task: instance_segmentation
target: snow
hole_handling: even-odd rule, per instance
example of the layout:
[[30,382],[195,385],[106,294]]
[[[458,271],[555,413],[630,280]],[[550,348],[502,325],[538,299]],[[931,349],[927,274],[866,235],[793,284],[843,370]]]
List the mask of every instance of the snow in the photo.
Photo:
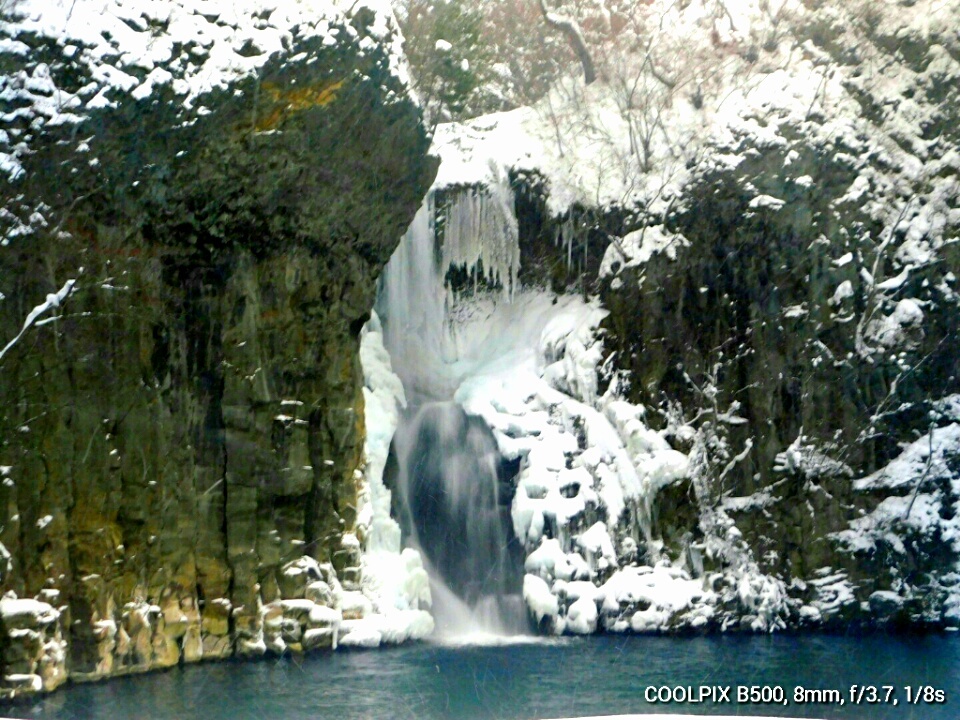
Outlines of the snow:
[[[599,397],[596,371],[602,359],[597,329],[605,314],[593,301],[536,290],[496,288],[456,294],[444,285],[443,272],[450,262],[447,248],[436,264],[432,198],[428,198],[386,271],[378,309],[384,333],[372,319],[363,343],[385,337],[406,392],[427,393],[436,400],[451,396],[469,413],[482,417],[492,429],[503,456],[522,460],[512,511],[514,530],[527,550],[523,596],[534,617],[548,620],[553,632],[592,633],[600,623],[601,583],[610,591],[632,582],[645,589],[652,580],[663,587],[653,592],[658,603],[637,616],[634,627],[657,632],[682,612],[695,627],[711,617],[702,580],[679,575],[674,568],[647,569],[648,575],[620,571],[616,545],[629,525],[646,528],[647,516],[643,509],[659,489],[688,475],[689,460],[643,423],[643,410],[612,396]],[[515,235],[495,231],[470,232],[468,267],[486,252],[509,258],[509,243],[516,243]],[[448,207],[464,201],[475,213],[477,200],[505,192],[504,180],[488,170],[486,181],[497,184],[479,192],[464,188]],[[373,344],[363,353],[370,391],[385,359],[373,362]],[[606,621],[605,627],[621,631],[630,628],[630,619]],[[394,425],[376,420],[371,432],[378,437]],[[575,529],[590,512],[608,518]],[[650,240],[673,241],[658,230],[649,231]],[[503,197],[498,203],[505,213],[512,206]],[[694,598],[703,605],[695,611],[689,608]],[[506,271],[487,278],[509,277]]]
[[[596,379],[602,356],[598,328],[606,313],[592,300],[514,287],[516,240],[506,169],[526,166],[519,148],[537,150],[536,165],[543,169],[543,149],[525,135],[524,116],[529,110],[484,117],[468,125],[438,127],[434,149],[443,159],[434,189],[445,189],[445,207],[438,207],[431,192],[388,266],[377,307],[384,329],[383,336],[408,397],[453,398],[468,413],[482,417],[493,431],[503,457],[522,461],[512,508],[513,529],[527,551],[523,596],[535,618],[548,619],[554,632],[587,632],[601,621],[586,606],[603,600],[578,590],[576,599],[567,595],[571,581],[606,587],[616,608],[619,584],[644,597],[647,607],[626,609],[601,617],[607,630],[660,631],[676,623],[697,627],[711,621],[718,596],[703,589],[706,578],[685,576],[669,564],[636,572],[621,568],[617,547],[636,556],[638,542],[629,534],[636,531],[647,543],[649,561],[664,560],[649,533],[649,508],[657,491],[690,475],[690,460],[644,423],[644,411],[610,394],[600,397]],[[757,631],[781,627],[785,596],[782,585],[763,576],[733,524],[720,509],[707,522],[715,534],[707,551],[729,563],[733,599],[749,607]],[[688,242],[657,224],[622,238],[615,257],[609,249],[604,260],[605,273],[648,261],[656,252],[674,256]],[[445,269],[456,264],[471,270],[480,262],[492,292],[477,284],[458,294],[444,284]],[[678,562],[700,572],[699,550],[688,548]],[[434,212],[444,232],[442,252],[437,263]],[[724,416],[729,423],[743,422],[732,410]],[[561,192],[556,211],[570,197]],[[559,197],[551,185],[551,203]]]
[[[734,86],[718,93],[718,107],[697,111],[681,96],[657,109],[664,132],[651,135],[654,171],[642,172],[631,166],[628,137],[630,130],[621,109],[623,101],[612,86],[600,82],[583,88],[576,83],[563,84],[535,106],[486,116],[464,123],[438,126],[435,137],[435,150],[443,161],[434,187],[468,184],[487,185],[491,166],[538,172],[549,181],[549,211],[559,216],[576,202],[586,205],[628,204],[632,200],[653,200],[656,207],[666,207],[688,174],[682,164],[671,158],[671,144],[688,147],[690,157],[707,141],[725,137],[732,127],[743,127],[746,115],[757,105],[774,105],[774,99],[792,101],[792,112],[807,112],[819,86],[820,74],[813,65],[793,58],[790,70],[796,77],[779,70],[749,81],[733,73],[724,79]],[[781,208],[785,202],[766,195],[754,199],[754,207]],[[750,131],[778,142],[774,128],[765,129],[752,119],[748,120]],[[697,38],[696,21],[682,30]],[[683,24],[677,10],[675,29]]]
[[68,279],[58,291],[47,295],[45,301],[34,307],[28,314],[21,329],[16,336],[7,343],[0,351],[0,361],[5,356],[31,326],[37,323],[38,318],[49,311],[57,309],[68,298],[75,288],[77,279]]
[[358,527],[363,536],[361,562],[361,593],[346,596],[360,602],[360,608],[350,608],[365,615],[367,625],[349,625],[362,633],[351,640],[348,634],[341,639],[345,645],[370,646],[375,638],[391,643],[424,638],[433,632],[433,620],[426,608],[431,605],[429,581],[420,554],[412,549],[401,549],[401,530],[390,514],[391,492],[383,485],[383,472],[401,410],[407,405],[403,385],[393,370],[390,357],[383,345],[383,328],[375,311],[362,330],[360,356],[364,374],[365,462],[358,502]]
[[[339,18],[331,3],[324,0],[304,0],[273,9],[258,0],[241,0],[213,11],[199,0],[178,0],[162,3],[149,0],[113,0],[107,3],[96,0],[55,0],[48,2],[25,0],[18,9],[25,17],[18,25],[22,30],[72,43],[81,48],[78,57],[91,68],[98,83],[147,97],[157,82],[171,82],[172,76],[160,66],[176,67],[181,63],[172,55],[175,44],[203,47],[204,61],[194,54],[173,88],[189,105],[203,93],[253,71],[272,53],[281,50],[283,39],[290,39],[296,25],[305,36],[315,34],[324,35],[330,31],[330,20]],[[249,39],[263,52],[246,58],[237,51]],[[149,25],[164,24],[168,27],[163,34],[151,33]],[[259,22],[256,16],[266,10],[271,10],[269,23]],[[142,82],[126,70],[149,71]],[[118,57],[117,65],[109,64],[111,57]]]
[[558,539],[553,538],[543,539],[539,547],[528,555],[524,565],[526,572],[536,575],[546,581],[555,578],[565,581],[576,580],[588,580],[592,574],[589,566],[583,556],[575,552],[568,553],[563,550]]
[[534,575],[526,574],[523,581],[523,596],[524,600],[539,623],[545,618],[553,618],[557,616],[559,609],[557,598],[553,594],[545,581],[541,578]]
[[314,605],[310,610],[310,625],[339,625],[343,620],[343,611],[335,608],[326,607],[325,605]]
[[594,559],[606,561],[610,563],[616,563],[616,554],[605,523],[598,521],[586,531],[576,536],[575,541],[577,546],[582,549],[588,561],[594,565]]
[[597,628],[598,614],[597,607],[592,597],[581,597],[572,603],[567,611],[565,628],[571,633],[584,635],[594,633]]
[[344,634],[339,640],[339,645],[346,647],[369,648],[376,648],[382,643],[383,639],[382,633],[373,627],[360,621],[344,621],[341,626],[341,630]]
[[361,591],[346,591],[341,593],[339,601],[340,609],[344,616],[351,615],[362,617],[370,615],[373,608],[371,601]]
[[[863,357],[880,359],[917,346],[931,301],[906,295],[918,272],[937,268],[932,284],[945,299],[956,301],[955,275],[946,268],[941,251],[960,226],[956,152],[926,138],[923,128],[937,123],[934,103],[924,101],[924,88],[960,79],[956,54],[934,44],[919,71],[889,58],[843,25],[839,42],[862,53],[861,62],[844,66],[814,44],[782,42],[752,66],[723,57],[702,109],[694,109],[680,93],[673,95],[660,120],[665,138],[655,137],[649,170],[618,165],[610,159],[626,157],[629,137],[612,89],[601,81],[587,88],[565,81],[539,105],[437,128],[434,148],[443,161],[434,188],[498,187],[505,169],[531,171],[547,181],[549,211],[559,218],[576,202],[589,206],[638,203],[645,208],[647,226],[609,243],[600,271],[616,289],[622,269],[641,266],[657,254],[673,260],[688,241],[670,233],[660,218],[683,202],[684,185],[695,177],[740,166],[745,150],[782,153],[787,188],[814,193],[820,178],[810,177],[797,149],[810,148],[850,168],[853,177],[832,210],[840,217],[855,209],[875,224],[875,248],[851,252],[848,244],[822,237],[810,251],[827,254],[834,269],[844,269],[829,301],[849,322],[862,299],[874,304],[861,316]],[[596,322],[572,308],[557,312],[549,333],[543,328],[535,364],[522,364],[514,353],[510,366],[470,368],[455,379],[456,398],[490,423],[506,456],[523,458],[513,510],[514,530],[528,548],[526,571],[546,582],[567,582],[578,535],[564,526],[594,508],[604,508],[610,539],[619,542],[623,518],[633,514],[642,528],[644,504],[661,488],[695,473],[690,459],[645,425],[642,411],[618,405],[616,397],[596,397]],[[725,564],[731,590],[722,599],[737,602],[756,630],[781,627],[787,606],[784,583],[763,573],[727,511],[767,507],[774,500],[768,491],[726,500],[700,519],[707,536],[702,551]],[[930,491],[883,499],[876,511],[854,522],[842,538],[856,548],[899,533],[903,523],[928,534],[937,526],[953,539],[956,529],[935,519],[938,510],[951,514]],[[924,472],[943,477],[948,449],[958,447],[952,425],[919,439],[883,471],[855,482],[856,489],[906,492]],[[877,11],[877,35],[922,40],[956,26],[960,9],[956,4],[920,0],[906,15],[890,3]],[[801,434],[776,459],[776,472],[797,472],[808,478],[855,476],[838,452]],[[734,44],[768,28],[756,2],[738,3],[718,36]],[[806,609],[808,618],[836,613],[854,596],[845,578],[811,584],[821,597]],[[458,332],[476,328],[488,343],[517,322],[501,308],[474,305],[461,313],[483,319]],[[689,38],[691,48],[703,49],[694,34],[696,2],[688,12],[655,0],[652,6],[669,7],[668,42]],[[790,195],[753,190],[749,208],[757,213],[788,212]],[[661,629],[671,611],[655,608],[637,616],[636,629]],[[784,317],[809,317],[815,311],[811,302],[783,308]],[[865,118],[863,97],[882,109],[875,118]],[[722,418],[733,425],[746,422],[733,409]],[[784,2],[790,13],[808,13],[800,3]],[[597,559],[581,557],[595,578]],[[522,291],[513,303],[534,303]],[[587,471],[574,481],[563,473]],[[710,593],[704,592],[700,604],[710,606]]]
[[[326,0],[300,0],[279,5],[261,0],[241,0],[213,9],[200,0],[174,0],[170,3],[151,0],[113,0],[105,5],[104,0],[43,0],[24,0],[19,9],[28,19],[20,24],[23,29],[81,45],[80,56],[102,74],[108,85],[119,85],[132,92],[147,97],[156,84],[170,83],[174,77],[160,65],[177,68],[181,63],[172,55],[176,45],[186,46],[193,44],[203,49],[203,53],[194,53],[180,77],[172,83],[174,91],[183,96],[186,104],[193,102],[203,93],[256,70],[271,54],[282,50],[284,42],[297,35],[303,38],[315,36],[336,38],[339,32],[352,33],[336,3]],[[386,37],[393,16],[387,3],[350,3],[356,12],[359,6],[371,8],[377,13],[373,31]],[[150,70],[142,82],[122,71],[124,67]],[[261,53],[244,56],[238,50],[250,40]],[[156,23],[167,24],[166,32],[158,35],[149,28]],[[118,66],[98,65],[114,55],[120,55]]]
[[[960,556],[960,505],[953,499],[960,495],[960,478],[952,467],[960,447],[960,423],[953,423],[940,428],[932,427],[928,434],[907,446],[902,453],[885,467],[869,476],[854,481],[854,488],[861,491],[893,491],[874,510],[851,521],[848,528],[831,536],[842,548],[851,553],[874,553],[883,545],[896,555],[909,556],[918,551],[917,544],[933,542],[950,548],[955,558]],[[946,595],[944,619],[955,624],[960,620],[955,611],[960,604],[960,587],[949,578],[960,573],[960,560],[955,560],[953,573],[946,571],[943,582]],[[833,605],[852,602],[850,590],[837,589]],[[949,492],[944,492],[940,487],[941,483],[948,484]],[[956,397],[945,400],[945,408]],[[901,591],[908,593],[910,588],[904,587]]]
[[367,550],[399,553],[400,547],[400,528],[390,516],[390,491],[385,488],[382,480],[392,438],[397,426],[400,412],[407,404],[401,380],[393,373],[390,357],[383,345],[382,327],[378,315],[374,311],[361,333],[360,359],[364,371],[365,463],[364,473],[365,485],[361,492],[358,524],[367,530]]
[[[960,424],[955,423],[940,427],[932,427],[927,435],[906,446],[901,454],[886,466],[875,473],[854,481],[854,488],[860,491],[885,491],[889,493],[873,510],[851,521],[848,528],[831,536],[845,551],[856,554],[878,552],[881,545],[897,556],[911,557],[922,550],[924,542],[949,548],[955,558],[960,556],[960,505],[954,500],[960,493],[960,479],[953,467],[960,443]],[[841,574],[814,581],[826,597],[824,612],[830,612],[854,601],[849,583]],[[955,560],[952,573],[947,567],[942,580],[945,593],[944,620],[955,625],[960,624],[960,589],[954,579],[960,576],[960,561]],[[912,592],[907,584],[895,584],[901,600]],[[949,409],[957,396],[952,396],[941,403],[941,408]]]
[[375,648],[382,644],[397,644],[430,636],[434,629],[434,623],[432,617],[424,611],[409,610],[383,614],[375,614],[362,619],[344,620],[340,627],[340,644],[346,647]]
[[748,204],[748,207],[752,209],[758,209],[765,208],[775,211],[781,209],[786,203],[784,200],[767,195],[759,195],[751,200]]
[[[286,618],[294,620],[304,628],[303,643],[308,647],[330,638],[332,647],[374,647],[382,643],[398,643],[427,637],[433,630],[433,618],[420,605],[429,605],[429,587],[418,553],[408,550],[392,552],[381,550],[361,557],[362,571],[359,589],[344,589],[331,565],[317,563],[312,557],[304,556],[286,565],[283,571],[289,578],[326,578],[307,583],[304,588],[304,598],[287,598],[263,607],[264,625],[271,637],[255,639],[254,643],[282,653],[286,645],[279,633],[279,628]],[[275,616],[265,617],[276,610],[280,610]]]
[[[594,305],[569,297],[559,298],[555,305],[549,296],[524,292],[506,312],[480,316],[490,325],[475,332],[474,337],[488,338],[483,355],[464,365],[471,373],[462,381],[454,396],[469,413],[480,415],[492,426],[504,455],[526,459],[519,479],[524,492],[518,492],[514,508],[514,526],[520,537],[528,533],[521,528],[537,513],[565,521],[582,511],[587,503],[599,501],[615,519],[623,512],[627,498],[637,496],[642,486],[615,430],[600,411],[563,393],[556,387],[595,393],[595,369],[598,358],[596,339],[589,337],[603,316]],[[582,453],[577,444],[575,426],[582,427],[592,454]],[[573,498],[564,497],[560,488],[572,485],[578,476],[579,491]],[[562,344],[557,344],[557,326],[567,331]],[[459,329],[462,338],[471,332],[472,322]],[[575,476],[565,473],[569,460]]]
[[809,580],[808,585],[814,590],[815,600],[812,605],[813,609],[822,617],[828,619],[835,616],[845,608],[856,602],[853,585],[843,572],[832,573],[832,568],[823,568],[817,571],[819,577]]
[[[409,88],[409,73],[402,49],[402,37],[388,0],[299,0],[279,4],[265,0],[240,0],[215,6],[204,0],[23,0],[17,4],[15,20],[0,22],[0,30],[11,36],[2,40],[4,48],[14,53],[26,51],[16,36],[34,34],[55,40],[67,56],[91,73],[92,82],[72,93],[54,86],[47,66],[41,63],[31,72],[24,70],[6,77],[6,99],[18,98],[17,108],[2,118],[8,122],[18,117],[34,118],[34,131],[45,124],[79,123],[88,111],[114,105],[122,94],[139,101],[150,97],[162,86],[171,88],[185,108],[193,108],[202,114],[208,111],[202,104],[204,95],[257,72],[268,59],[295,39],[319,38],[326,46],[357,39],[357,33],[347,19],[365,8],[373,11],[370,36],[359,43],[362,52],[368,52],[377,41],[385,47],[390,73]],[[23,147],[10,151],[9,142],[0,143],[0,171],[13,178],[22,171],[18,159]]]
[[940,399],[934,403],[933,412],[944,418],[956,421],[960,421],[960,394],[954,394]]
[[853,470],[844,463],[831,457],[827,454],[809,438],[805,437],[801,431],[788,448],[776,456],[773,470],[778,473],[795,473],[808,478],[833,477],[842,476],[853,477]]
[[4,676],[4,680],[10,685],[14,687],[28,687],[31,692],[37,693],[42,690],[42,677],[37,674],[12,673]]
[[830,305],[839,305],[846,299],[854,297],[854,292],[852,283],[847,279],[838,285],[834,293],[829,301]]
[[951,476],[950,461],[960,445],[960,423],[954,423],[944,427],[932,429],[929,434],[912,443],[895,459],[883,468],[868,476],[854,481],[854,488],[858,490],[891,489],[914,486],[916,480],[926,472],[933,477],[947,477]]
[[28,598],[11,598],[6,596],[0,599],[0,615],[8,626],[15,626],[28,618],[35,618],[42,623],[54,622],[59,617],[60,613],[47,603]]
[[312,600],[304,599],[285,599],[280,602],[282,607],[285,611],[294,612],[310,613],[314,609],[315,604]]
[[[407,89],[407,95],[417,102],[417,97],[412,87],[409,67],[404,49],[404,41],[391,0],[334,0],[336,7],[348,18],[354,17],[364,10],[372,12],[373,22],[367,29],[371,36],[387,49],[390,73]],[[328,36],[325,40],[326,45],[337,41],[337,37]],[[351,28],[347,28],[348,34]]]
[[[709,604],[693,608],[695,603],[705,596],[702,581],[690,578],[686,573],[663,563],[653,566],[627,567],[617,571],[599,590],[598,599],[604,612],[604,624],[607,630],[620,631],[627,629],[620,623],[629,622],[629,628],[635,632],[650,632],[663,630],[677,614],[692,608],[694,614],[707,619],[713,614]],[[691,625],[695,627],[698,623],[691,620]]]
[[661,225],[654,225],[628,234],[618,241],[610,244],[606,250],[599,273],[601,277],[616,274],[620,269],[632,267],[646,263],[656,254],[664,254],[671,260],[676,258],[677,250],[689,246],[689,242],[682,236],[668,231]]
[[[745,146],[786,151],[785,173],[800,156],[792,147],[797,132],[828,155],[854,167],[859,173],[835,207],[857,206],[891,233],[898,224],[907,236],[892,252],[896,261],[892,278],[877,278],[877,290],[888,294],[900,288],[912,270],[935,262],[935,245],[948,229],[960,227],[960,214],[955,210],[957,153],[948,149],[938,157],[933,144],[924,139],[922,127],[935,121],[931,107],[913,99],[919,88],[960,79],[960,64],[946,49],[933,45],[924,69],[916,73],[901,63],[888,64],[865,50],[860,67],[842,66],[810,42],[796,48],[783,41],[776,51],[764,51],[762,62],[750,64],[724,56],[717,47],[706,47],[701,4],[651,3],[650,12],[668,29],[660,40],[713,59],[718,67],[701,109],[692,107],[683,93],[674,93],[659,111],[648,169],[639,168],[630,154],[632,136],[613,84],[599,82],[584,88],[575,81],[563,82],[536,106],[437,127],[434,151],[443,159],[435,188],[477,185],[493,188],[505,169],[532,171],[547,180],[549,211],[559,217],[576,202],[588,206],[639,203],[653,219],[682,199],[684,184],[696,175],[741,163]],[[672,238],[655,222],[649,227],[612,242],[603,261],[602,274],[613,275],[618,267],[642,264],[659,251],[672,257],[683,238]],[[892,6],[876,13],[885,33],[926,38],[950,26],[958,15],[956,5],[926,1],[910,9],[908,28],[900,28],[900,14]],[[769,22],[776,12],[763,13],[757,2],[730,4],[736,23],[707,18],[722,38],[736,46],[752,35],[772,32]],[[872,327],[884,348],[910,339],[901,329],[907,306],[899,306],[897,315]],[[885,109],[883,120],[875,124],[863,117],[862,109],[851,93],[864,92]],[[758,192],[749,204],[753,210],[779,211],[787,207],[785,199]],[[914,188],[926,183],[930,189],[899,219],[906,181]],[[803,18],[808,11],[798,2],[779,3],[786,17]],[[793,185],[810,190],[817,181],[796,170]],[[833,299],[839,304],[853,288],[842,284]],[[853,260],[853,253],[843,252],[834,264],[840,268]],[[916,22],[925,11],[942,20]],[[646,88],[648,102],[658,103],[657,91]],[[847,46],[859,44],[852,35]]]
[[904,346],[908,341],[908,332],[910,328],[919,328],[923,322],[924,314],[917,299],[906,298],[899,301],[889,314],[869,322],[866,327],[865,334],[866,339],[874,345],[890,349]]

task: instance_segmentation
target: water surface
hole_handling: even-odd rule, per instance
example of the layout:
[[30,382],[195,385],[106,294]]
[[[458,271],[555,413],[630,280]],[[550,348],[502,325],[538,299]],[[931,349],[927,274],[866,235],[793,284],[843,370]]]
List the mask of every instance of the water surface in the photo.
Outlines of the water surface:
[[[176,668],[165,672],[115,679],[104,683],[70,686],[40,700],[0,708],[0,716],[35,718],[132,718],[224,720],[377,720],[381,719],[452,720],[494,719],[510,720],[632,713],[671,713],[788,716],[806,718],[892,720],[956,720],[960,715],[960,638],[953,636],[875,636],[856,638],[829,636],[728,636],[685,638],[608,636],[483,647],[451,647],[423,644],[369,651],[342,651],[254,662],[228,662]],[[730,685],[734,697],[737,685],[781,685],[790,697],[796,686],[842,691],[844,706],[826,705],[650,704],[643,699],[647,686]],[[850,685],[895,685],[898,705],[855,706],[848,700]],[[946,693],[947,703],[907,705],[904,686],[934,686]]]

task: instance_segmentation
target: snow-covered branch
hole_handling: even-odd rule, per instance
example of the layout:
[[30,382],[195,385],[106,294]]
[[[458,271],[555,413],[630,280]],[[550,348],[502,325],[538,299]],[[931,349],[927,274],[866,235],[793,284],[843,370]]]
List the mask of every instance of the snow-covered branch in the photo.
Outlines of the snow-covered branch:
[[584,82],[588,85],[594,82],[597,76],[592,56],[588,48],[584,37],[579,25],[575,19],[558,13],[549,9],[546,4],[546,0],[540,0],[540,5],[543,16],[548,25],[564,34],[582,65],[584,72]]
[[866,281],[867,289],[866,307],[859,321],[855,331],[855,350],[860,358],[872,364],[876,348],[867,344],[865,337],[867,328],[880,307],[880,303],[877,298],[883,289],[878,279],[881,268],[881,261],[886,260],[886,252],[891,243],[896,239],[896,233],[906,216],[913,202],[912,198],[906,202],[899,215],[884,239],[876,249],[871,271],[861,270],[861,277]]
[[69,296],[72,292],[76,283],[76,279],[68,279],[60,289],[55,293],[48,294],[44,302],[33,308],[27,316],[19,333],[0,350],[0,360],[2,360],[8,352],[23,336],[29,328],[35,324],[40,316],[52,309],[58,308]]

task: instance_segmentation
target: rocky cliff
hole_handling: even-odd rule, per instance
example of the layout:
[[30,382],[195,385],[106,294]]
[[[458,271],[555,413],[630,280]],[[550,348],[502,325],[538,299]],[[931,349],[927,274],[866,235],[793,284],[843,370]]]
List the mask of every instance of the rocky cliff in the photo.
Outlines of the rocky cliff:
[[[629,54],[594,86],[563,80],[540,105],[436,129],[437,180],[387,15],[357,4],[348,17],[322,0],[274,10],[251,0],[222,15],[185,0],[150,9],[139,0],[117,0],[108,21],[82,0],[51,14],[24,0],[2,24],[0,168],[3,172],[0,386],[0,671],[4,696],[183,662],[422,636],[430,631],[425,573],[416,552],[403,551],[382,474],[405,397],[382,340],[422,308],[385,306],[384,323],[370,317],[376,279],[432,182],[432,197],[404,242],[427,243],[424,278],[441,332],[458,341],[448,394],[489,425],[514,476],[507,484],[514,538],[525,558],[522,592],[533,620],[546,633],[960,626],[960,436],[957,131],[960,3],[816,1],[742,4],[757,11],[747,25],[705,3],[635,3],[640,19],[659,29],[656,64]],[[404,595],[401,620],[371,622],[373,585]],[[392,361],[435,379],[415,333],[409,353]]]
[[[523,290],[553,296],[555,308],[579,294],[585,306],[556,312],[558,320],[533,338],[539,371],[510,398],[494,387],[461,390],[500,435],[502,451],[522,457],[513,509],[515,529],[527,553],[524,593],[535,621],[553,632],[736,630],[768,631],[785,628],[956,627],[960,624],[960,465],[957,358],[960,354],[957,91],[960,68],[956,3],[840,3],[825,1],[760,4],[749,25],[719,22],[706,4],[650,3],[645,11],[669,77],[628,56],[595,86],[563,85],[540,105],[439,129],[441,230],[468,200],[479,209],[512,190]],[[460,316],[484,313],[487,306],[471,300],[471,278],[455,267],[447,280],[468,307]],[[691,68],[669,49],[681,46],[700,58]],[[695,73],[707,66],[725,68],[710,78]],[[707,31],[718,27],[729,35],[723,43]]]
[[[798,43],[823,68],[825,103],[796,112],[789,101],[770,98],[709,142],[707,162],[696,164],[674,205],[607,251],[601,294],[611,313],[603,324],[613,377],[619,373],[624,396],[649,408],[647,421],[692,458],[691,483],[667,489],[657,501],[658,531],[678,539],[686,531],[703,540],[703,515],[716,511],[732,519],[763,573],[782,580],[793,605],[787,616],[796,626],[939,626],[958,623],[958,551],[955,521],[960,494],[956,437],[960,314],[956,291],[958,249],[957,84],[960,49],[950,23],[900,22],[877,8],[870,18],[824,14],[799,20],[793,28]],[[700,523],[683,522],[677,510],[695,499]],[[735,161],[709,158],[714,151]]]
[[0,261],[0,335],[13,340],[0,357],[0,678],[0,697],[55,687],[66,679],[91,679],[209,659],[336,644],[336,624],[352,611],[336,606],[333,589],[358,589],[358,546],[341,538],[355,529],[364,437],[363,377],[359,362],[359,335],[374,303],[376,280],[435,174],[417,107],[408,97],[390,15],[356,5],[349,17],[323,1],[279,11],[251,1],[217,15],[187,1],[157,7],[119,0],[108,17],[83,1],[61,9],[19,4],[0,26],[4,240]]

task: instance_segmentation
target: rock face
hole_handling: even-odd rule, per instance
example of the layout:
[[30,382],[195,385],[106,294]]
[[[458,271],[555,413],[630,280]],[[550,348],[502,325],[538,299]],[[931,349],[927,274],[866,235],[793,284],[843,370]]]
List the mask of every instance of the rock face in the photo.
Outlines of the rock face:
[[[606,343],[628,399],[654,410],[647,420],[692,457],[705,483],[685,493],[704,508],[719,507],[734,520],[764,573],[783,580],[796,607],[790,614],[797,625],[908,624],[934,627],[957,622],[958,547],[952,538],[960,493],[954,398],[960,389],[956,363],[960,322],[955,273],[960,264],[957,241],[956,92],[942,81],[958,71],[955,39],[942,34],[902,33],[881,24],[865,43],[882,56],[906,43],[911,52],[897,69],[898,88],[862,81],[854,70],[841,85],[862,117],[853,133],[839,129],[838,117],[822,114],[772,120],[763,134],[737,128],[720,148],[737,155],[736,164],[696,167],[677,207],[660,222],[625,237],[602,291],[609,314]],[[830,57],[843,30],[832,26],[811,31],[814,45],[845,74],[862,58]],[[684,522],[676,498],[665,492],[657,505],[664,534],[704,529]],[[922,123],[903,117],[895,99],[910,99],[923,113]],[[890,218],[883,222],[875,209],[885,205]]]
[[65,655],[66,645],[62,636],[59,612],[47,603],[26,599],[4,599],[0,603],[0,634],[7,642],[3,649],[5,693],[12,695],[35,692],[56,687],[66,679]]
[[[931,5],[920,0],[907,21],[890,5],[804,1],[759,47],[712,47],[718,64],[742,63],[728,79],[691,97],[664,88],[660,77],[645,78],[669,100],[658,106],[656,92],[620,105],[615,84],[598,83],[561,108],[548,104],[438,129],[447,218],[458,194],[500,196],[508,172],[514,195],[522,287],[561,306],[575,292],[606,317],[566,310],[565,325],[532,340],[540,373],[510,397],[475,403],[507,448],[522,458],[513,509],[515,531],[527,554],[524,596],[535,621],[547,631],[584,633],[602,630],[650,632],[882,627],[960,627],[960,382],[956,359],[960,355],[958,101],[960,51],[953,23],[926,22]],[[630,160],[638,127],[656,128],[652,152],[640,164]],[[467,298],[479,285],[469,273],[454,270],[447,282]],[[960,3],[937,4],[943,18],[960,18]],[[684,23],[660,23],[665,44]],[[536,450],[555,431],[552,458]],[[600,496],[610,487],[622,490],[622,498]]]
[[[288,31],[279,50],[269,53],[251,44],[240,56],[261,55],[256,72],[234,76],[186,101],[173,81],[138,95],[106,86],[65,42],[4,24],[26,67],[5,78],[5,88],[37,88],[37,76],[84,99],[101,90],[110,102],[78,104],[75,119],[21,127],[17,169],[4,185],[6,238],[2,254],[2,338],[22,337],[0,357],[0,596],[0,696],[55,687],[67,678],[91,679],[203,660],[336,644],[337,594],[358,581],[358,547],[341,545],[342,533],[354,530],[358,484],[363,464],[363,379],[358,357],[359,333],[371,310],[380,273],[435,173],[418,113],[396,72],[383,17],[362,8],[350,18],[329,14],[323,32]],[[225,22],[196,14],[189,21],[221,29]],[[48,295],[57,299],[38,316],[29,314]],[[76,281],[56,296],[66,279]]]

